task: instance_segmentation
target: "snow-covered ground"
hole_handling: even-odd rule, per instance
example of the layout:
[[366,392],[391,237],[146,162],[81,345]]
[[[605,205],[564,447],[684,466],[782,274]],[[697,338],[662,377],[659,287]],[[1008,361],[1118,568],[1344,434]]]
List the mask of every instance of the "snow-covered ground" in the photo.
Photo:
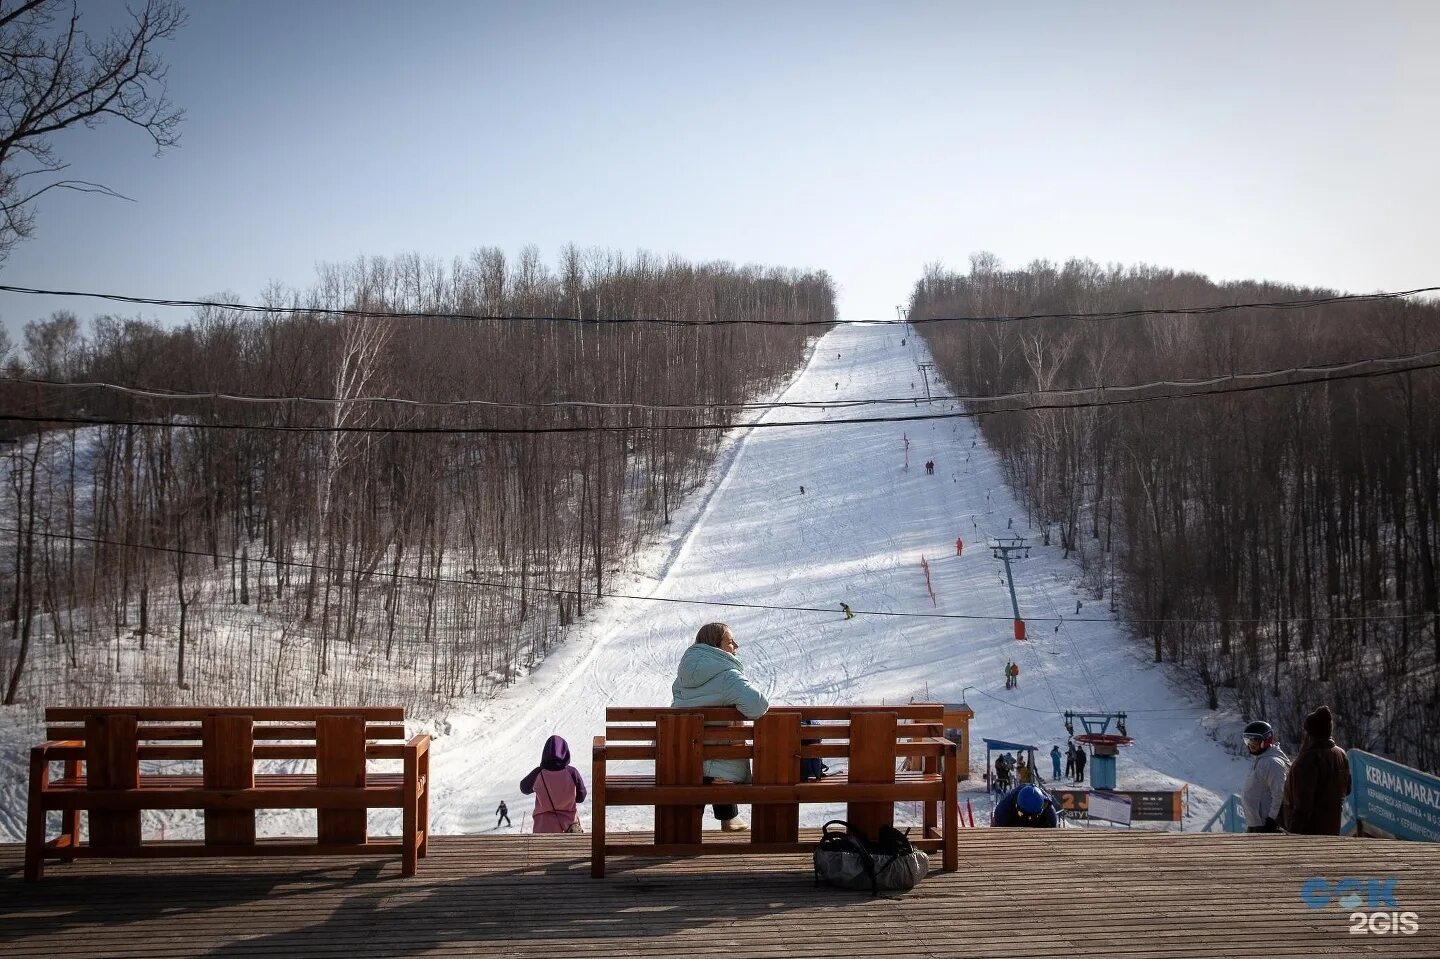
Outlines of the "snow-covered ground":
[[[434,732],[432,820],[437,833],[493,831],[498,802],[508,801],[515,829],[529,828],[517,782],[535,766],[548,735],[564,735],[588,780],[590,738],[602,733],[605,706],[668,705],[675,666],[701,624],[727,621],[736,633],[748,674],[777,705],[967,700],[973,709],[970,782],[962,784],[980,820],[990,808],[978,778],[986,759],[981,736],[1049,746],[1064,743],[1063,711],[1127,711],[1134,743],[1120,752],[1118,788],[1160,788],[1189,782],[1191,814],[1185,828],[1197,828],[1242,781],[1246,764],[1215,739],[1237,739],[1238,717],[1207,712],[1168,667],[1151,664],[1148,645],[1127,638],[1116,622],[1031,622],[1028,642],[1015,642],[1002,564],[983,546],[988,535],[1025,531],[1025,515],[1004,484],[1000,463],[970,420],[738,429],[725,439],[708,483],[676,511],[670,534],[637,559],[638,575],[615,590],[647,597],[596,604],[561,649],[501,695],[414,725]],[[761,423],[925,411],[923,381],[916,364],[930,359],[918,336],[902,346],[900,327],[843,327],[826,334],[780,399],[791,401],[916,396],[919,404],[830,411],[774,409],[759,416]],[[1108,607],[1074,591],[1079,571],[1055,548],[1037,546],[1014,566],[1022,615],[1071,619],[1078,598],[1087,603],[1080,617],[1105,620]],[[24,783],[17,777],[3,784],[0,831],[17,841],[23,828]],[[314,814],[284,811],[261,814],[263,835],[304,834]],[[0,735],[9,768],[23,770],[23,749],[33,732],[12,728]],[[648,809],[610,810],[610,829],[645,828],[651,823]],[[200,833],[196,814],[164,814],[171,839]],[[833,612],[745,609],[659,599],[824,608]],[[996,618],[971,620],[870,615],[878,612],[956,614]],[[1002,667],[1012,658],[1021,666],[1020,688],[1006,691]],[[803,808],[803,822],[818,825],[836,809]],[[929,563],[937,601],[932,605],[921,567],[922,555]],[[376,827],[394,831],[394,816],[372,814]],[[847,622],[839,610],[843,600],[858,612]],[[955,556],[955,537],[966,540],[965,556]]]
[[[642,600],[607,601],[569,646],[495,700],[449,718],[450,733],[436,740],[434,825],[440,833],[493,830],[498,802],[508,800],[517,829],[528,805],[516,784],[536,763],[547,735],[565,735],[588,778],[588,743],[603,730],[603,710],[608,705],[668,705],[675,665],[701,624],[719,619],[733,626],[747,673],[776,704],[828,704],[966,700],[973,708],[971,767],[984,770],[983,736],[1064,747],[1063,710],[1127,711],[1135,744],[1121,751],[1118,788],[1157,788],[1191,783],[1189,828],[1196,828],[1242,780],[1246,765],[1210,736],[1235,739],[1235,717],[1207,713],[1166,668],[1148,662],[1148,649],[1110,622],[1032,624],[1027,642],[1014,641],[1002,564],[983,545],[988,535],[1024,531],[1025,515],[1004,484],[1000,464],[969,420],[744,430],[716,463],[711,484],[676,516],[674,541],[657,545],[648,563],[655,575],[636,591],[655,598],[829,608],[826,613],[739,609]],[[902,346],[899,327],[843,327],[826,334],[782,400],[924,396],[918,363],[930,359],[919,337]],[[1054,548],[1038,547],[1014,565],[1022,615],[1066,618],[1075,611],[1077,570]],[[630,808],[607,812],[609,829],[649,826],[649,810]],[[992,621],[868,616],[865,611],[967,614],[998,617]],[[814,411],[774,409],[762,422],[819,418]],[[1011,657],[1021,666],[1020,688],[1006,691],[1002,668]],[[876,414],[872,407],[821,414],[835,421]],[[977,816],[989,810],[981,782],[970,780]],[[930,564],[937,600],[932,606],[920,564],[922,555]],[[1105,618],[1109,604],[1087,602],[1082,618]],[[804,822],[819,824],[833,809],[803,809]],[[842,600],[858,612],[849,622],[839,613]],[[963,557],[954,556],[957,535],[967,542]],[[879,407],[897,413],[922,411],[921,407]],[[909,435],[909,469],[904,468],[904,438]]]

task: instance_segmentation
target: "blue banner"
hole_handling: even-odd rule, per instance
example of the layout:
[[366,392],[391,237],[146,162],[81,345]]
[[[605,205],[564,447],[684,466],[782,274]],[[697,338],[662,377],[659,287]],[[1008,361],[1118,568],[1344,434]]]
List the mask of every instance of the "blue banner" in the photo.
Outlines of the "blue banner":
[[1349,749],[1348,753],[1351,771],[1353,815],[1367,831],[1372,827],[1396,838],[1440,843],[1440,778],[1357,749]]

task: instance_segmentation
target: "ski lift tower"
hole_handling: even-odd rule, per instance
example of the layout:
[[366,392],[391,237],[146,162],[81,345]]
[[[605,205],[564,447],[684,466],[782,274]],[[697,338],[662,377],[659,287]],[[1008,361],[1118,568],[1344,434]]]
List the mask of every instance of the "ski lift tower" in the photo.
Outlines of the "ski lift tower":
[[927,403],[932,400],[929,382],[929,378],[935,369],[935,363],[926,361],[916,364],[922,375]]
[[1007,537],[991,537],[988,544],[994,557],[1003,560],[1012,604],[1015,640],[1026,640],[1025,624],[1020,615],[1013,580],[1010,558],[1011,553],[1022,551],[1024,559],[1029,557],[1029,547],[1024,536],[1014,535]]
[[[1092,787],[1096,789],[1113,790],[1116,785],[1116,762],[1119,747],[1131,744],[1135,740],[1126,733],[1126,713],[1084,713],[1068,711],[1064,714],[1066,730],[1075,741],[1092,747],[1092,754],[1090,778]],[[1080,720],[1085,732],[1079,735],[1075,735],[1074,726],[1076,720]],[[1116,732],[1110,732],[1111,721],[1116,722]]]

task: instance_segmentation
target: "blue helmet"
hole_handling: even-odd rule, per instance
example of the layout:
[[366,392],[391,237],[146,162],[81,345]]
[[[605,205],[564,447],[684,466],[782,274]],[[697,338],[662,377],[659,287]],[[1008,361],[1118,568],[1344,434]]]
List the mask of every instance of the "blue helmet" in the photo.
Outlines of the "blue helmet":
[[1046,797],[1043,791],[1033,785],[1027,784],[1020,788],[1016,797],[1016,806],[1019,811],[1027,815],[1034,816],[1039,814],[1043,811],[1046,801]]

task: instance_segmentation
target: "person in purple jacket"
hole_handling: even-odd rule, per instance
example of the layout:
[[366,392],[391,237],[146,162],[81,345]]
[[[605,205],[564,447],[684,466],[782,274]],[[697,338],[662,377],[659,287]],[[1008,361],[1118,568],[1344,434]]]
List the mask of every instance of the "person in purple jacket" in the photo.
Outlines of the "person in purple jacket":
[[585,800],[587,793],[586,785],[579,771],[570,765],[570,752],[566,739],[552,734],[545,743],[540,764],[520,782],[520,789],[523,794],[535,796],[533,833],[580,832],[577,805]]

